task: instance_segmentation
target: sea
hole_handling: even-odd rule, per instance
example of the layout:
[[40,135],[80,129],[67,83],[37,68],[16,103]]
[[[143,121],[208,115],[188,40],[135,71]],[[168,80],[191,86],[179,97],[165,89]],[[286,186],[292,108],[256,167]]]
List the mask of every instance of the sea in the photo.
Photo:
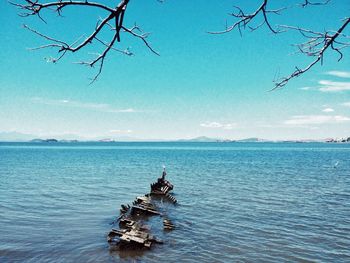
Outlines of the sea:
[[[350,262],[350,144],[342,143],[255,143],[125,142],[107,142],[103,143],[0,143],[0,262],[230,262]],[[167,179],[174,185],[173,194],[179,202],[176,206],[162,201],[161,208],[175,225],[175,230],[165,232],[161,229],[162,219],[159,215],[146,219],[152,232],[165,243],[155,245],[149,250],[122,251],[108,244],[106,238],[119,214],[120,205],[130,203],[137,197],[150,191],[150,184],[162,175],[163,166],[167,167]]]

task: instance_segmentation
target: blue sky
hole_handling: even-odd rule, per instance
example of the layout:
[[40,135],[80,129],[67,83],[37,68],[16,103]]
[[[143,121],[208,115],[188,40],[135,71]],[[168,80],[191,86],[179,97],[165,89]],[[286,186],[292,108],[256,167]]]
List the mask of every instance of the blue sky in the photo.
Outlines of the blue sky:
[[[234,139],[253,137],[272,139],[309,139],[350,136],[350,59],[346,50],[344,59],[338,63],[336,55],[330,52],[325,57],[323,66],[318,65],[306,74],[291,81],[283,90],[268,92],[273,86],[272,80],[276,74],[285,75],[292,72],[295,66],[306,66],[310,60],[300,55],[291,55],[296,50],[290,45],[303,39],[295,32],[273,35],[265,27],[255,32],[244,31],[242,38],[236,31],[223,35],[209,35],[207,31],[223,29],[226,21],[232,21],[227,15],[232,9],[233,4],[238,4],[251,11],[258,1],[225,0],[221,1],[186,0],[169,0],[162,4],[154,0],[133,0],[128,8],[125,24],[131,26],[136,22],[146,31],[152,33],[148,39],[161,56],[150,53],[139,41],[124,35],[119,48],[129,48],[136,55],[130,56],[109,52],[101,77],[93,85],[89,85],[89,78],[94,76],[94,70],[72,63],[89,57],[91,52],[98,52],[101,47],[97,45],[73,55],[68,55],[57,64],[48,63],[46,59],[56,54],[54,50],[27,51],[27,48],[38,46],[46,42],[21,27],[25,24],[56,37],[72,41],[83,34],[88,34],[95,24],[97,18],[103,15],[95,10],[69,8],[64,14],[64,19],[49,13],[44,14],[48,25],[35,18],[21,18],[17,16],[17,10],[4,1],[0,3],[3,14],[0,18],[1,27],[0,78],[0,132],[17,132],[49,137],[70,134],[85,138],[103,137],[114,138],[125,136],[147,139],[172,139],[204,136]],[[335,0],[327,7],[291,8],[282,15],[271,19],[272,24],[302,24],[315,30],[336,29],[350,10],[350,2]],[[281,1],[272,1],[275,7]],[[297,1],[284,1],[289,5]]]

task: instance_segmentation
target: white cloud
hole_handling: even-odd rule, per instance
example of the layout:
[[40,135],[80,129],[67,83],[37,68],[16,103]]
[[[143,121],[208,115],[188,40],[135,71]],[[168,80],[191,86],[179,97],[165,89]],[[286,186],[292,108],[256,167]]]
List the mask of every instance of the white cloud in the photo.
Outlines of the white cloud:
[[298,89],[302,90],[311,90],[315,88],[311,87],[305,86],[307,87],[302,87]]
[[206,128],[214,128],[218,129],[231,130],[237,127],[237,124],[235,123],[229,123],[225,124],[216,122],[203,122],[205,123],[201,123],[200,126]]
[[334,116],[328,115],[302,115],[298,116],[293,116],[289,119],[284,122],[284,124],[292,126],[299,126],[323,124],[327,124],[342,123],[350,121],[350,118],[345,116],[335,115]]
[[341,82],[325,80],[320,80],[319,83],[321,86],[319,89],[320,91],[325,92],[334,92],[345,91],[350,90],[350,82]]
[[350,72],[342,71],[330,71],[326,72],[326,74],[338,77],[345,78],[350,78]]
[[321,111],[326,112],[328,113],[331,112],[334,112],[334,109],[330,108],[326,108]]
[[109,113],[128,113],[141,112],[141,111],[130,108],[125,109],[121,109],[115,108],[108,104],[84,102],[68,100],[66,99],[59,100],[45,99],[36,97],[31,99],[32,102],[39,104],[58,106],[67,107],[79,108],[92,110],[104,112]]
[[342,103],[341,105],[346,107],[350,107],[350,102],[344,102],[346,103]]

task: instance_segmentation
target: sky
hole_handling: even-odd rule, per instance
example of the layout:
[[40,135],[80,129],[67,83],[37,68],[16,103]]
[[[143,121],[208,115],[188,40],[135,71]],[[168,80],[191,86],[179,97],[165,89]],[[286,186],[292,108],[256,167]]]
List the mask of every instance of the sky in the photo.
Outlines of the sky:
[[[127,56],[113,51],[107,56],[102,74],[96,82],[91,85],[89,79],[96,75],[96,70],[74,63],[89,58],[101,51],[101,46],[95,43],[75,54],[69,54],[56,64],[50,63],[50,57],[58,55],[54,49],[31,51],[27,49],[45,44],[45,40],[23,28],[23,23],[49,35],[72,42],[79,37],[88,35],[94,27],[97,19],[105,14],[98,10],[90,8],[67,8],[62,18],[49,11],[43,14],[47,24],[34,17],[24,18],[17,16],[18,10],[5,1],[1,1],[0,32],[0,133],[22,133],[44,138],[52,137],[79,138],[116,138],[129,137],[143,139],[186,139],[201,136],[230,139],[239,139],[253,137],[276,140],[293,139],[316,139],[350,137],[350,48],[344,51],[344,59],[338,62],[338,55],[331,52],[326,52],[323,65],[317,65],[301,77],[292,80],[283,89],[270,92],[275,76],[289,75],[296,66],[303,67],[310,63],[311,59],[294,53],[297,49],[291,44],[300,43],[303,39],[296,31],[274,35],[264,27],[251,33],[248,29],[241,35],[236,31],[221,35],[211,35],[206,32],[221,30],[234,19],[227,14],[233,11],[233,5],[239,5],[245,10],[252,11],[259,1],[221,0],[166,0],[163,4],[155,0],[131,0],[125,16],[125,26],[139,25],[146,32],[150,32],[149,41],[160,56],[154,55],[138,40],[124,34],[118,48],[128,49],[135,55]],[[271,24],[301,25],[314,30],[336,29],[350,12],[350,1],[332,0],[328,6],[312,6],[308,8],[291,7],[279,16],[271,16]],[[289,0],[282,3],[293,7],[298,1]],[[282,2],[271,0],[271,7],[278,7]],[[103,32],[103,37],[108,37],[110,32]],[[350,27],[344,33],[350,35]],[[112,1],[101,1],[108,4]]]

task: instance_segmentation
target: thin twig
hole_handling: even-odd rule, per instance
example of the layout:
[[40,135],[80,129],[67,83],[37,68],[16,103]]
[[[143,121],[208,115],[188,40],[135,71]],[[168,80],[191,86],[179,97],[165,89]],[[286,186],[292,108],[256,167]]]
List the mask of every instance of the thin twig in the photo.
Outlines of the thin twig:
[[[147,47],[154,53],[159,55],[150,45],[146,39],[149,34],[147,33],[142,33],[139,28],[135,26],[129,29],[123,25],[125,13],[130,0],[119,0],[119,4],[115,7],[110,7],[101,3],[78,0],[58,0],[46,3],[41,3],[42,0],[21,0],[25,3],[19,3],[9,2],[21,10],[20,16],[25,17],[32,16],[36,16],[46,23],[41,14],[46,10],[54,11],[58,16],[62,16],[62,11],[69,6],[73,6],[90,7],[102,10],[107,13],[104,19],[99,19],[94,29],[85,39],[79,38],[71,44],[42,33],[26,25],[23,27],[42,38],[49,43],[29,49],[32,50],[36,50],[48,48],[53,48],[57,49],[59,56],[56,58],[51,58],[48,60],[54,63],[58,61],[68,53],[75,53],[83,49],[95,41],[101,43],[104,47],[103,51],[96,58],[89,62],[79,62],[79,64],[88,65],[92,67],[98,64],[99,66],[97,73],[92,79],[92,83],[97,80],[101,73],[104,65],[105,58],[110,51],[113,50],[129,56],[133,55],[128,49],[122,50],[114,46],[121,41],[121,31],[142,40]],[[101,32],[107,27],[112,28],[111,24],[114,24],[113,35],[109,42],[104,42]],[[140,31],[140,34],[134,31]]]

